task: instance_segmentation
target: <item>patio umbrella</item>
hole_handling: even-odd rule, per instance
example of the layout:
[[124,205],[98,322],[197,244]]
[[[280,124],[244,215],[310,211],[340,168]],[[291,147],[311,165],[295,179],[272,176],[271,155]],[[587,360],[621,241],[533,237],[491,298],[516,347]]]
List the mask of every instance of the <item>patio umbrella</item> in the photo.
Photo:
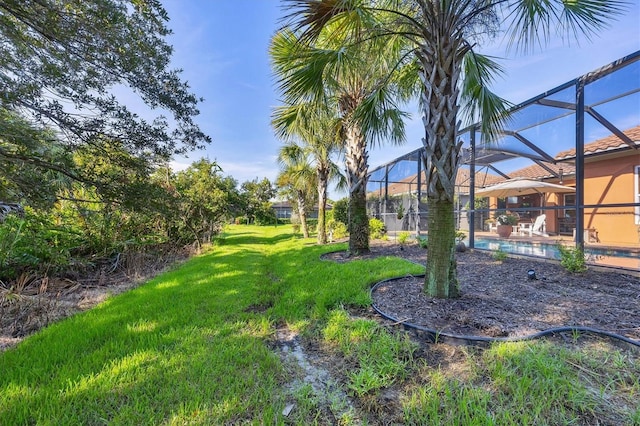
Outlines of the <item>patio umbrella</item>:
[[575,192],[575,188],[545,182],[526,179],[512,179],[476,191],[475,194],[480,197],[493,197],[502,198],[512,196],[517,196],[533,194],[552,193],[564,193]]

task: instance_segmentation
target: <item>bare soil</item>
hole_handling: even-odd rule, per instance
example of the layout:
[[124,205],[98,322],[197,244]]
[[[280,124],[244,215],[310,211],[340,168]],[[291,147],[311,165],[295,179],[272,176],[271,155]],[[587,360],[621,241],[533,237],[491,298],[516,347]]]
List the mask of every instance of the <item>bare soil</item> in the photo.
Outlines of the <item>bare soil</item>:
[[68,271],[64,277],[54,277],[25,273],[16,280],[6,282],[0,281],[0,352],[16,345],[27,336],[54,322],[93,307],[110,297],[136,287],[147,280],[186,259],[194,252],[190,247],[179,248],[151,253],[133,253],[96,261],[93,266],[77,271]]
[[[495,337],[522,337],[555,327],[578,326],[594,328],[640,341],[640,277],[590,268],[585,273],[569,273],[558,262],[541,259],[509,257],[503,261],[497,261],[488,252],[473,250],[456,253],[457,268],[461,297],[454,299],[439,299],[426,296],[422,290],[424,277],[408,276],[381,284],[372,293],[373,301],[379,310],[401,322],[411,323],[433,330],[457,335]],[[342,262],[364,257],[397,256],[424,265],[426,261],[426,250],[415,244],[403,246],[389,242],[374,242],[371,247],[371,253],[364,256],[348,257],[346,252],[338,252],[325,255],[326,259]],[[528,279],[528,272],[535,270],[536,280]]]

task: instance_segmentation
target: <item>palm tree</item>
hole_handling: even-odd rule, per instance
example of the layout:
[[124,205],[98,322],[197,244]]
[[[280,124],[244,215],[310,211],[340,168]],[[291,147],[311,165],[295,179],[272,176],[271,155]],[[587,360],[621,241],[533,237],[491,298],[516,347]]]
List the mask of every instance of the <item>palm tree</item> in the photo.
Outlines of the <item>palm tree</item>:
[[342,176],[337,165],[332,161],[332,156],[340,150],[342,143],[338,126],[339,122],[337,116],[332,114],[325,108],[317,109],[312,103],[277,107],[273,115],[272,124],[278,136],[291,142],[299,139],[300,145],[295,143],[289,144],[288,153],[302,161],[303,158],[308,157],[310,162],[315,165],[317,185],[318,211],[318,225],[317,240],[318,244],[326,244],[327,240],[325,216],[327,200],[327,193],[329,182],[333,180],[339,181]]
[[[340,133],[344,142],[347,184],[349,188],[349,251],[354,254],[369,252],[369,225],[366,210],[366,190],[368,167],[368,145],[382,142],[382,138],[387,138],[392,143],[401,143],[404,139],[404,124],[402,119],[405,115],[396,106],[395,99],[402,95],[396,82],[389,78],[390,72],[387,61],[382,61],[370,46],[361,45],[349,55],[343,55],[335,49],[337,45],[331,35],[335,29],[331,28],[316,38],[312,42],[285,28],[274,36],[271,46],[271,56],[285,104],[291,105],[310,104],[338,110]],[[375,62],[377,66],[370,66]]]
[[[541,44],[549,40],[552,30],[563,30],[568,37],[592,36],[596,30],[605,26],[609,16],[622,12],[625,3],[618,0],[479,0],[285,0],[290,8],[289,25],[305,40],[315,40],[325,36],[326,28],[341,28],[341,33],[334,31],[335,39],[343,41],[337,50],[346,49],[353,39],[343,33],[357,34],[360,39],[383,41],[413,57],[418,64],[417,75],[421,82],[420,104],[425,130],[424,146],[426,154],[423,160],[426,174],[429,236],[425,284],[425,292],[432,296],[446,298],[455,297],[459,294],[455,260],[454,185],[459,164],[461,143],[456,141],[462,111],[469,120],[480,118],[483,142],[494,140],[506,114],[508,104],[488,90],[487,86],[500,68],[495,62],[474,51],[484,39],[498,34],[500,18],[504,16],[510,45],[527,49],[534,44]],[[461,102],[465,109],[460,111]]]
[[276,183],[284,195],[292,199],[297,207],[304,238],[309,238],[309,232],[307,224],[307,213],[309,209],[315,201],[314,193],[314,189],[317,185],[317,181],[315,172],[301,147],[292,142],[282,145],[279,151],[278,160],[281,166],[281,170],[277,177]]

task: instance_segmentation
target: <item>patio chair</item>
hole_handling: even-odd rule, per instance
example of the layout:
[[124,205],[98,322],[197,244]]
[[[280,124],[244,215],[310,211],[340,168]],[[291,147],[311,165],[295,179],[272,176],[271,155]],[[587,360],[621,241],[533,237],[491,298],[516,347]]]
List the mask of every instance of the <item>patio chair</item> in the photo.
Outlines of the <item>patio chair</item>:
[[550,236],[545,232],[546,214],[542,214],[537,217],[533,223],[522,223],[519,227],[519,231],[520,235],[527,235],[531,237],[534,235],[544,236],[546,237]]

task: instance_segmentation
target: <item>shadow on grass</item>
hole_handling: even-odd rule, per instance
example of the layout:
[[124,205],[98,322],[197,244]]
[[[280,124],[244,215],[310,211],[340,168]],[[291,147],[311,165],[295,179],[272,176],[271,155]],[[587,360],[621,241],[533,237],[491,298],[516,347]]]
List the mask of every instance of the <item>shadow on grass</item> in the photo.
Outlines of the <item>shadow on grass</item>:
[[182,423],[220,424],[260,418],[273,425],[283,409],[281,389],[283,367],[265,344],[274,323],[281,321],[313,321],[324,316],[329,308],[349,304],[365,305],[369,303],[368,287],[371,283],[408,271],[408,263],[387,259],[354,262],[347,266],[320,260],[320,254],[345,248],[345,244],[328,246],[304,246],[307,241],[294,238],[283,229],[265,231],[264,236],[248,228],[225,236],[225,244],[197,257],[135,289],[112,298],[93,309],[55,324],[24,340],[19,346],[0,355],[0,424],[56,423],[61,424],[93,424],[107,422],[137,424]]

